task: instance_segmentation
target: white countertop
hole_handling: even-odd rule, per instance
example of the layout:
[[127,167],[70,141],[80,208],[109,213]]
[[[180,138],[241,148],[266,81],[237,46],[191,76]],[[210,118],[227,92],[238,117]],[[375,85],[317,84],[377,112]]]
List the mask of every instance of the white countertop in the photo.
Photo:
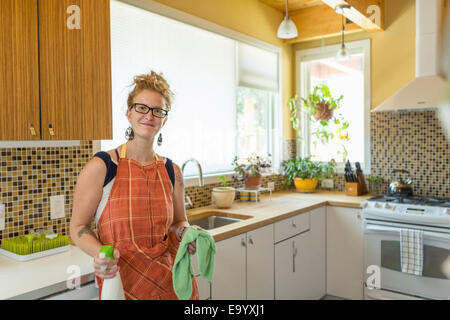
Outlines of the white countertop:
[[76,267],[71,270],[67,267],[72,266],[79,266],[79,276],[93,274],[93,258],[83,252],[80,248],[71,245],[69,251],[64,252],[45,257],[23,262],[19,262],[2,255],[0,255],[0,299],[7,299],[22,295],[37,290],[54,285],[64,283],[75,275]]

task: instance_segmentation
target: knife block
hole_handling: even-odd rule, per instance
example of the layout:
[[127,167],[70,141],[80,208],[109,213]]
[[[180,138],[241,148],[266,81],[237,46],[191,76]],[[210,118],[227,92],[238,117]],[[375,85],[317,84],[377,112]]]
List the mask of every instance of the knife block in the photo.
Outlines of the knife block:
[[357,196],[362,195],[367,193],[365,186],[357,182],[346,182],[345,186],[346,194],[346,195],[351,196]]

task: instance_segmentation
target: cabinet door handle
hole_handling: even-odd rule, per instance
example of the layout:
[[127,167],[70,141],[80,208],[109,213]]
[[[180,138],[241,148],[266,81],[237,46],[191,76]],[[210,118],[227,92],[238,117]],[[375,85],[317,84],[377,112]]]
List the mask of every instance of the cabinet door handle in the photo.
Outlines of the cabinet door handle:
[[242,246],[246,247],[246,243],[244,238],[242,238],[241,241]]
[[295,272],[295,258],[298,252],[297,248],[296,243],[297,242],[293,241],[293,272]]
[[250,240],[248,240],[250,244],[252,244],[253,246],[254,243],[252,238],[250,234],[249,239]]
[[36,136],[36,131],[34,127],[34,124],[30,123],[29,126],[30,133],[32,136]]
[[48,129],[50,136],[55,136],[55,134],[52,124],[49,124],[48,127]]
[[295,220],[292,220],[292,226],[296,228],[297,227],[296,222]]

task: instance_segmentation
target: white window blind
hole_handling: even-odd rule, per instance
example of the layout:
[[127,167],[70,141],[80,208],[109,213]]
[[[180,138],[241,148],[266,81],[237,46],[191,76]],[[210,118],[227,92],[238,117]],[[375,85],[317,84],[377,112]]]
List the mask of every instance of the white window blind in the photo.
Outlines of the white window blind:
[[[159,154],[170,158],[179,165],[189,158],[196,158],[202,166],[204,173],[212,173],[229,170],[236,150],[236,87],[235,62],[236,42],[231,39],[116,1],[111,1],[112,84],[113,96],[113,140],[104,140],[101,144],[102,150],[112,149],[125,142],[125,131],[129,124],[125,115],[127,96],[134,76],[151,71],[162,72],[175,95],[168,121],[162,130],[163,140],[162,146],[158,147],[155,140],[155,150]],[[197,168],[191,164],[185,168],[185,176],[197,175]]]
[[249,45],[238,42],[238,69],[239,85],[241,86],[278,92],[278,57],[276,53],[268,51]]

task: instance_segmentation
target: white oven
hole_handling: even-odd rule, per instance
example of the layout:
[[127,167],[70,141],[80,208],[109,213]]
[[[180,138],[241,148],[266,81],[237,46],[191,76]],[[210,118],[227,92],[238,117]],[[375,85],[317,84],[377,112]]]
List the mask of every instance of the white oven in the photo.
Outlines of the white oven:
[[[373,286],[373,277],[368,281],[371,274],[365,273],[365,299],[414,299],[418,298],[431,299],[450,299],[450,229],[436,227],[369,219],[364,219],[364,236],[365,272],[371,266],[378,266],[380,289],[368,289]],[[423,230],[423,267],[422,276],[401,272],[400,243],[400,228]]]

